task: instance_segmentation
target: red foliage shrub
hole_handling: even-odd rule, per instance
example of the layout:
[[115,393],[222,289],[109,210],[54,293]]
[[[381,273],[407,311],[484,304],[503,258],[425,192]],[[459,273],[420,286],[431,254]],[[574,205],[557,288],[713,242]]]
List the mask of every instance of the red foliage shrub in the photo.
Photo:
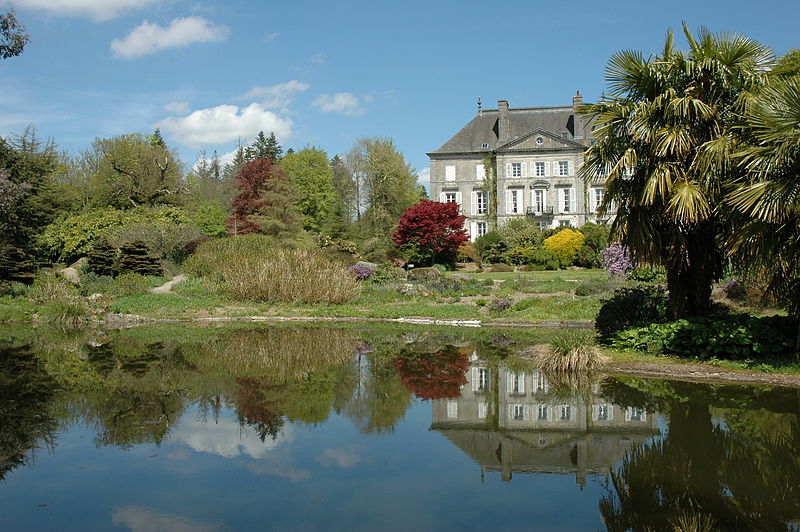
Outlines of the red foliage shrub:
[[411,353],[400,356],[393,360],[393,365],[407,389],[423,400],[460,397],[461,393],[461,386],[467,382],[466,372],[469,368],[469,361],[468,356],[451,346],[445,349],[431,353]]
[[422,199],[420,202],[406,209],[400,219],[392,240],[399,247],[410,250],[415,254],[417,260],[430,260],[431,265],[437,262],[452,262],[460,246],[470,239],[464,225],[466,217],[459,213],[459,205],[453,202],[443,203]]

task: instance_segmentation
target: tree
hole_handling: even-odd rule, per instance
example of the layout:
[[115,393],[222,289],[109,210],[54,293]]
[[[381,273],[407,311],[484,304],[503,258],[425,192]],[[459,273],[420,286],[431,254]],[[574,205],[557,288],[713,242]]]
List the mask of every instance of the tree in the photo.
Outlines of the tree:
[[93,202],[98,206],[112,206],[123,209],[135,207],[177,202],[178,194],[185,191],[182,181],[183,169],[178,157],[171,151],[160,144],[155,136],[147,136],[137,133],[106,139],[98,139],[92,144],[99,157],[98,171],[93,180]]
[[410,207],[405,211],[400,219],[392,239],[397,246],[410,251],[416,256],[415,260],[429,261],[431,265],[440,262],[452,263],[460,246],[470,238],[463,226],[466,217],[460,214],[458,204],[453,202],[441,203],[423,199],[418,203]]
[[233,201],[233,212],[227,222],[228,232],[232,234],[245,234],[255,232],[278,235],[299,231],[300,219],[294,205],[295,197],[287,178],[280,166],[266,158],[260,158],[245,164],[237,175],[235,188],[239,191]]
[[795,48],[789,51],[779,58],[777,59],[776,64],[770,73],[773,76],[784,78],[800,75],[800,49]]
[[[738,230],[730,235],[729,240],[734,258],[741,266],[766,279],[771,289],[789,308],[793,315],[800,320],[800,74],[777,81],[763,90],[747,110],[742,130],[742,146],[737,156],[745,173],[738,188],[732,191],[726,199],[734,206]],[[799,326],[796,347],[800,351],[800,330]]]
[[17,21],[14,10],[9,10],[4,14],[0,14],[0,58],[5,59],[19,55],[22,53],[25,46],[30,40],[30,35],[25,33],[25,27]]
[[267,158],[274,162],[279,161],[283,154],[283,148],[278,142],[274,133],[270,133],[269,137],[265,136],[263,131],[259,131],[253,143],[245,149],[245,156],[248,161],[254,160],[260,158]]
[[332,214],[336,198],[333,186],[333,173],[325,152],[315,148],[307,148],[285,156],[280,163],[297,197],[295,205],[297,209],[303,216],[303,225],[304,229],[320,233]]
[[329,162],[332,170],[333,185],[335,197],[326,230],[333,237],[341,237],[349,232],[356,217],[358,210],[355,194],[355,183],[352,176],[341,157],[337,155]]
[[597,103],[584,106],[582,111],[596,118],[596,143],[587,150],[582,175],[589,182],[605,179],[607,193],[601,207],[607,210],[612,203],[618,205],[613,228],[631,249],[638,261],[659,264],[665,266],[673,314],[677,317],[704,315],[710,311],[711,282],[722,275],[723,257],[721,241],[726,229],[726,208],[722,200],[735,175],[732,152],[734,126],[753,95],[763,84],[772,58],[770,50],[760,43],[739,35],[713,35],[703,28],[695,38],[684,24],[684,33],[689,43],[689,52],[676,51],[673,46],[673,33],[669,31],[662,54],[645,59],[640,52],[622,51],[611,57],[606,73],[611,90]]
[[365,137],[358,140],[346,157],[345,162],[356,183],[356,198],[361,228],[365,236],[381,239],[389,239],[396,224],[403,212],[421,197],[414,170],[409,165],[390,139]]

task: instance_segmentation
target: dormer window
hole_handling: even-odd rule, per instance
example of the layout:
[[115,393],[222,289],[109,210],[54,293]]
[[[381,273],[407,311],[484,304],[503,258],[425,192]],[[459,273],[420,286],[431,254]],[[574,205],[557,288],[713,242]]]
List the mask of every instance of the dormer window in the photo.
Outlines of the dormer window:
[[481,146],[482,149],[487,149],[489,148],[489,144],[487,143],[482,143]]
[[538,136],[535,141],[537,145],[542,145],[544,142],[544,140],[542,136]]

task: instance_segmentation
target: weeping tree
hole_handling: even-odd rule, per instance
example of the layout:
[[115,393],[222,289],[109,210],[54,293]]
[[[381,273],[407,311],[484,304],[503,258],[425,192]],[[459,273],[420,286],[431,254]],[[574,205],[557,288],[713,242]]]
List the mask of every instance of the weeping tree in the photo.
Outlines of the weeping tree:
[[724,238],[730,226],[730,217],[723,199],[731,190],[738,171],[734,156],[734,130],[755,93],[764,85],[773,56],[765,45],[740,35],[714,34],[703,28],[695,37],[684,24],[683,30],[689,45],[689,51],[675,50],[673,33],[669,31],[661,54],[645,58],[639,51],[622,51],[612,56],[606,70],[609,91],[597,103],[584,105],[582,112],[594,118],[596,143],[587,150],[581,176],[589,182],[605,181],[606,193],[601,209],[608,211],[615,206],[613,230],[632,249],[638,261],[665,266],[673,314],[677,317],[701,316],[710,313],[711,282],[721,277],[724,257]]

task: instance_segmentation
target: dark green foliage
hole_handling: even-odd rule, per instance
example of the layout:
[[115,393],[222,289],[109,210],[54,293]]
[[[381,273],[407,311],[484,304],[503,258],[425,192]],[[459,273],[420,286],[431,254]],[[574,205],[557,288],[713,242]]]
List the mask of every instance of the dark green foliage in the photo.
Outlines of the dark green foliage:
[[641,327],[633,327],[617,332],[610,337],[612,345],[619,348],[641,350],[656,354],[667,354],[704,359],[722,359],[739,360],[755,358],[773,358],[794,354],[794,334],[796,330],[796,319],[781,316],[757,317],[746,315],[729,315],[710,318],[685,319],[663,323],[656,323]]
[[270,132],[270,136],[266,137],[263,131],[259,131],[253,143],[248,147],[244,151],[246,159],[250,161],[262,158],[266,158],[273,162],[279,161],[283,155],[283,149],[277,140],[274,132]]
[[589,280],[577,284],[574,293],[578,296],[587,296],[610,291],[616,285],[611,281]]
[[656,322],[664,322],[671,318],[669,298],[661,286],[637,286],[617,289],[611,298],[603,302],[595,322],[595,326],[601,339],[606,340],[614,333],[630,327],[644,325]]
[[628,273],[628,277],[631,281],[650,283],[662,283],[666,281],[665,273],[651,268],[646,268],[636,268]]
[[502,263],[498,263],[490,266],[486,271],[491,272],[513,272],[514,268],[508,264]]
[[106,241],[104,241],[95,245],[88,254],[89,264],[91,271],[98,275],[105,276],[115,276],[117,269],[118,249]]
[[121,273],[138,273],[144,275],[152,275],[159,276],[162,274],[162,270],[159,257],[151,255],[146,245],[140,241],[124,244],[119,251],[119,258],[117,263],[116,270]]
[[480,255],[483,262],[490,263],[495,263],[503,261],[507,247],[503,241],[501,235],[496,231],[490,231],[475,240],[475,245]]
[[5,59],[21,54],[25,46],[30,41],[30,35],[25,32],[25,27],[17,21],[14,11],[10,10],[4,14],[0,14],[0,58]]

